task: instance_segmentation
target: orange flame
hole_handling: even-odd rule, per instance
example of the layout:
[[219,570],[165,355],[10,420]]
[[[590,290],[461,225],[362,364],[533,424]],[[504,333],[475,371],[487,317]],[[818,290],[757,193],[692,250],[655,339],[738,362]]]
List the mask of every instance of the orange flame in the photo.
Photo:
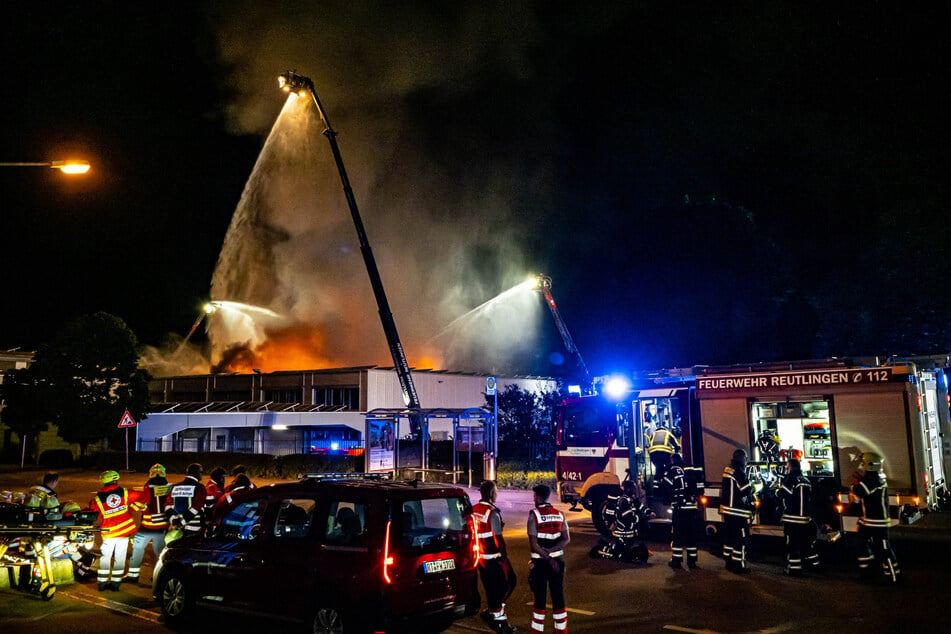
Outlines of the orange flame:
[[[254,371],[269,372],[285,370],[309,370],[346,367],[354,364],[354,360],[347,360],[336,357],[321,331],[307,324],[298,323],[282,328],[270,328],[265,331],[266,339],[256,347],[251,347],[246,344],[236,344],[224,351],[222,358],[212,371],[220,373],[238,372],[247,373]],[[439,355],[427,349],[422,355],[410,361],[411,366],[418,368],[439,368]],[[389,360],[381,359],[377,362],[386,366]]]

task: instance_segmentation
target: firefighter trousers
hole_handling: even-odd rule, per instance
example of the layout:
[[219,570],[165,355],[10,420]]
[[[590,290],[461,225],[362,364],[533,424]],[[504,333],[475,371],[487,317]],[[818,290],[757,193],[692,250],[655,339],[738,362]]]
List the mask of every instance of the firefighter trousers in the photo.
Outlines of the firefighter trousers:
[[898,561],[891,547],[888,531],[886,527],[873,527],[860,524],[858,530],[859,535],[862,539],[864,550],[860,550],[858,557],[860,572],[870,575],[874,574],[872,563],[876,561],[881,565],[883,574],[894,582],[898,580],[900,572]]
[[726,513],[723,517],[725,532],[723,550],[723,555],[728,569],[746,570],[746,554],[748,546],[750,519]]
[[682,563],[685,553],[688,562],[695,565],[698,557],[698,540],[697,535],[700,518],[700,511],[696,508],[687,509],[674,507],[672,511],[671,540],[672,563],[677,564]]
[[814,567],[819,565],[819,559],[815,549],[815,526],[811,523],[804,523],[783,522],[784,533],[786,541],[787,561],[786,573],[793,575],[797,575],[802,573],[804,566]]

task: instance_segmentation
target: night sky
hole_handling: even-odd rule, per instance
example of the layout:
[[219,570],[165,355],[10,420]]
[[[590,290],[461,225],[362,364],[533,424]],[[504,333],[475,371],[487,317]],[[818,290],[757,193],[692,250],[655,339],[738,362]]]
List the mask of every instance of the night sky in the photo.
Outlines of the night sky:
[[[41,161],[81,156],[95,165],[82,180],[38,168],[0,168],[0,231],[4,237],[0,348],[35,349],[65,321],[103,309],[124,318],[143,343],[159,346],[187,331],[205,300],[227,228],[284,97],[276,88],[276,73],[291,67],[312,77],[330,114],[392,305],[411,361],[416,340],[538,271],[550,275],[559,309],[592,372],[856,355],[927,354],[951,351],[945,264],[948,258],[949,9],[874,3],[849,11],[794,2],[696,3],[620,2],[222,2],[170,3],[154,8],[124,3],[8,3],[2,8],[0,161]],[[557,335],[546,318],[547,333],[535,354],[491,367],[482,359],[463,369],[556,374]],[[405,283],[401,256],[456,277],[459,285],[442,285],[447,274]],[[388,363],[375,313],[366,326],[382,351],[344,361]],[[363,270],[356,254],[338,265]]]

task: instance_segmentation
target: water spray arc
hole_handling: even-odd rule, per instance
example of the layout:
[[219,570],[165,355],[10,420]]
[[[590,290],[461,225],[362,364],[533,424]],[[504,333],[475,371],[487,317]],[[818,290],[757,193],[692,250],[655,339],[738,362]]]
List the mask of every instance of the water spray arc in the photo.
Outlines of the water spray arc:
[[207,316],[215,312],[221,308],[221,302],[212,301],[205,304],[186,336],[175,351],[172,356],[173,359],[177,357],[185,347],[190,339],[201,323]]
[[292,71],[287,71],[279,76],[279,87],[286,92],[292,92],[301,97],[310,95],[326,128],[323,132],[330,145],[360,244],[361,251],[378,307],[381,321],[400,384],[404,402],[409,409],[419,409],[420,405],[410,370],[384,290],[375,259],[371,250],[357,205],[342,159],[336,139],[336,134],[318,97],[311,79]]

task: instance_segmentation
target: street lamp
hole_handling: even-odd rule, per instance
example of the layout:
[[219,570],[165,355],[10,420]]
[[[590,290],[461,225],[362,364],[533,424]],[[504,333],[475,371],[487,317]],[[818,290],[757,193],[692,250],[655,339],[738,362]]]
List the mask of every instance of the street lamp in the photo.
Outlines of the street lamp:
[[326,128],[323,133],[329,141],[359,240],[361,251],[377,303],[382,324],[400,384],[404,402],[409,409],[419,409],[420,405],[408,364],[384,290],[377,266],[374,259],[336,140],[336,134],[316,93],[312,79],[292,71],[287,71],[278,76],[279,87],[286,92],[293,92],[302,97],[310,95]]
[[60,160],[62,161],[40,162],[0,162],[0,167],[46,167],[59,170],[65,174],[75,175],[86,174],[91,168],[90,162],[83,160]]

